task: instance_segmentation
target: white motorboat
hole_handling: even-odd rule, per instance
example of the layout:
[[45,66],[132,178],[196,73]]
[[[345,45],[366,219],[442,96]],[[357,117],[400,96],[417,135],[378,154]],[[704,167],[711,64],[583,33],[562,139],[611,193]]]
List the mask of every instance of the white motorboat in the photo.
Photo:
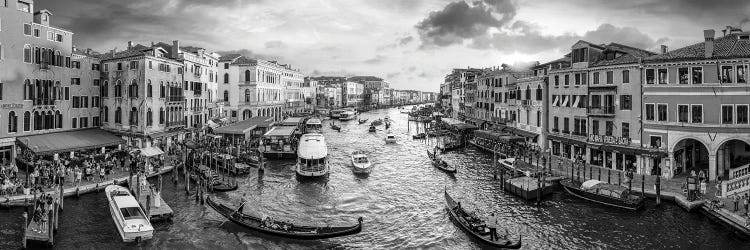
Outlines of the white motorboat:
[[105,194],[109,203],[110,210],[112,218],[123,241],[124,242],[129,242],[147,240],[153,238],[154,229],[150,223],[149,219],[134,196],[130,193],[128,189],[124,187],[116,185],[110,185],[105,188]]
[[386,134],[385,141],[387,143],[396,143],[396,138],[394,134],[389,130]]
[[357,116],[355,112],[353,111],[345,111],[341,113],[338,120],[345,121],[353,120],[358,117]]
[[371,172],[371,163],[368,158],[365,152],[363,151],[356,151],[352,153],[351,158],[352,164],[354,167],[353,172],[356,173],[367,174]]
[[295,169],[298,176],[303,177],[315,177],[324,176],[329,173],[329,167],[327,163],[327,147],[324,136],[318,133],[308,133],[310,134],[305,134],[300,137],[297,153],[297,161]]

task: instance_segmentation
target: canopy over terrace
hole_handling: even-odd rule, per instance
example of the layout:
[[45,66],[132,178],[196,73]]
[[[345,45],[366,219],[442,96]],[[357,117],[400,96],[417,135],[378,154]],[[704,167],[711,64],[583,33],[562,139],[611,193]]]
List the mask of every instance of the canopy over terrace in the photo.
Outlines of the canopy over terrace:
[[523,137],[517,136],[512,135],[504,133],[500,133],[486,130],[475,130],[474,133],[475,137],[483,138],[491,140],[496,141],[507,143],[513,143],[515,142],[522,143],[526,140]]
[[17,138],[21,145],[38,155],[46,155],[65,152],[70,152],[82,150],[93,149],[110,146],[114,146],[124,144],[125,140],[101,129],[95,128],[93,129],[87,129],[54,133],[35,135]]
[[238,122],[234,123],[230,125],[217,128],[212,131],[216,134],[222,135],[228,135],[243,136],[247,139],[253,136],[253,131],[259,128],[265,128],[270,127],[273,123],[273,117],[267,116],[259,116],[251,118]]
[[463,122],[456,119],[450,118],[443,118],[440,120],[450,127],[457,130],[472,130],[477,128],[476,126],[469,124]]
[[140,149],[140,154],[146,157],[151,157],[160,155],[164,153],[161,149],[155,146],[150,146],[152,147],[148,147]]

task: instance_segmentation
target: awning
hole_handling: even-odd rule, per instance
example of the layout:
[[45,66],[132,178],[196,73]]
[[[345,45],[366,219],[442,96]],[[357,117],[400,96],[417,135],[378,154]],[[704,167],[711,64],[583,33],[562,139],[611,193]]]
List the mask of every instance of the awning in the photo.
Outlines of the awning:
[[152,147],[141,148],[140,150],[140,154],[144,156],[149,157],[160,155],[164,153],[161,149],[155,146],[150,146]]
[[565,143],[570,144],[574,144],[582,147],[586,147],[588,143],[580,141],[574,139],[568,138],[561,136],[551,134],[547,136],[550,139],[559,141]]
[[534,140],[538,137],[538,134],[520,129],[516,128],[510,128],[512,132],[512,133],[516,134],[520,136],[526,137],[531,139]]
[[18,142],[36,154],[53,154],[63,152],[71,152],[81,150],[92,149],[123,144],[125,143],[125,140],[101,129],[96,128],[94,129],[89,129],[52,133],[28,136],[18,138]]
[[150,138],[154,139],[163,137],[167,137],[179,134],[180,133],[186,131],[182,128],[178,129],[172,130],[169,131],[166,131],[155,133],[148,135]]
[[256,128],[263,126],[266,126],[273,123],[273,117],[265,116],[258,116],[234,123],[230,125],[221,127],[214,129],[214,133],[219,134],[226,134],[243,135],[248,133]]

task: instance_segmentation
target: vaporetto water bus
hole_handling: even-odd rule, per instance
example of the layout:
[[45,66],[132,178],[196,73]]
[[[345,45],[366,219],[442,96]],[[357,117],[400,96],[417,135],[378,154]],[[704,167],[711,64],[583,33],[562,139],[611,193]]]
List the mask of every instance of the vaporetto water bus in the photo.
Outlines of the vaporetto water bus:
[[295,169],[298,177],[318,177],[327,176],[329,172],[328,159],[327,160],[328,152],[325,138],[322,134],[314,133],[303,135],[300,139],[297,154],[297,163]]

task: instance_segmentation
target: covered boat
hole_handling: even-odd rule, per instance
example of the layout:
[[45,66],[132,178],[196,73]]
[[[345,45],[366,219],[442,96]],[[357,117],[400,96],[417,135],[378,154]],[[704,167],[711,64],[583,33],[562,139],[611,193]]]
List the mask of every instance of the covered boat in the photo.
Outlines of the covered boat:
[[438,153],[433,153],[428,150],[427,151],[428,157],[429,157],[431,161],[433,166],[437,167],[437,168],[450,173],[456,173],[457,169],[453,166],[449,165],[446,161],[440,158],[437,154]]
[[359,151],[359,150],[352,153],[351,158],[354,173],[365,174],[367,174],[371,172],[371,163],[366,154],[364,151]]
[[[472,238],[486,245],[498,248],[512,249],[516,249],[520,248],[522,244],[522,240],[520,234],[515,242],[510,239],[510,235],[506,235],[498,240],[491,240],[489,229],[486,226],[486,221],[471,215],[474,213],[467,212],[446,191],[444,191],[444,196],[446,200],[446,207],[452,221]],[[501,231],[500,225],[498,225],[497,232]]]
[[578,181],[569,179],[559,181],[568,193],[580,198],[605,205],[615,207],[631,210],[638,210],[644,207],[644,199],[640,196],[631,194],[627,188],[617,185],[609,184],[596,180],[587,180],[582,183]]
[[329,168],[327,160],[328,153],[325,138],[322,134],[305,134],[300,139],[297,155],[297,162],[295,168],[297,175],[301,177],[315,177],[328,175],[329,171]]
[[153,238],[153,233],[154,229],[150,223],[149,219],[134,196],[130,193],[128,189],[124,187],[116,185],[110,185],[105,188],[105,194],[109,203],[110,210],[112,218],[123,241],[124,242],[129,242],[147,240]]
[[386,132],[385,141],[387,143],[396,143],[396,141],[397,141],[395,136],[390,130]]
[[340,227],[318,227],[297,225],[290,223],[252,216],[241,212],[234,208],[227,207],[226,205],[220,204],[214,201],[209,197],[206,201],[210,207],[229,220],[251,230],[267,234],[286,238],[304,240],[309,240],[330,238],[351,235],[361,232],[363,219],[359,216],[357,225]]

